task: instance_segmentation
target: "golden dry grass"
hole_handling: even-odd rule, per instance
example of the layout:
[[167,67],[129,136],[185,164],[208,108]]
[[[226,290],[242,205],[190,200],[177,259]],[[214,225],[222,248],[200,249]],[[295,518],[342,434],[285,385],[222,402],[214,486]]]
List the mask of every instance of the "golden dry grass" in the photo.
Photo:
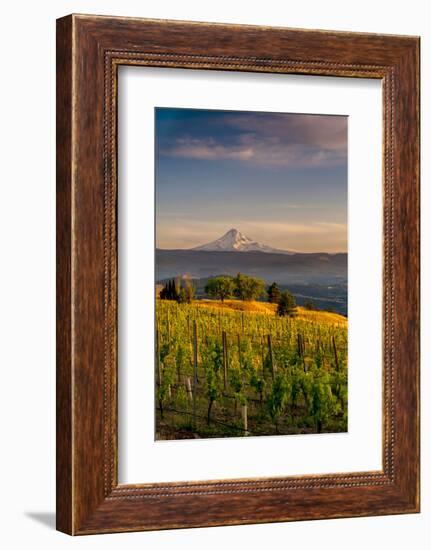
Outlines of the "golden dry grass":
[[[196,300],[193,304],[199,307],[239,311],[243,311],[249,313],[255,313],[273,315],[275,314],[277,305],[266,302],[250,301],[250,302],[238,300],[225,300],[223,303],[219,300],[201,299],[203,300]],[[348,321],[347,318],[339,314],[325,311],[313,311],[307,310],[302,307],[298,306],[296,318],[321,323],[343,325],[347,326]]]
[[197,300],[193,303],[200,307],[207,307],[217,309],[221,309],[239,311],[259,313],[273,314],[276,308],[274,304],[267,303],[263,302],[234,300],[230,299],[223,302],[219,300],[201,299],[203,300]]

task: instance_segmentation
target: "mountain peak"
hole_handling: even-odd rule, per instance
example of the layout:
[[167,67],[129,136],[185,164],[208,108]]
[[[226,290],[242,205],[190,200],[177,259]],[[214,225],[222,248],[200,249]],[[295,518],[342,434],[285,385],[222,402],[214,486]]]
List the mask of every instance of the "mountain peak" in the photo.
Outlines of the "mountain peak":
[[236,252],[259,252],[285,254],[293,254],[294,252],[276,249],[256,241],[248,237],[235,228],[230,228],[226,233],[216,240],[194,248],[191,250],[200,251],[213,251]]
[[234,228],[232,228],[226,232],[221,238],[230,238],[234,239],[241,238],[247,239],[247,237],[241,233],[238,229]]

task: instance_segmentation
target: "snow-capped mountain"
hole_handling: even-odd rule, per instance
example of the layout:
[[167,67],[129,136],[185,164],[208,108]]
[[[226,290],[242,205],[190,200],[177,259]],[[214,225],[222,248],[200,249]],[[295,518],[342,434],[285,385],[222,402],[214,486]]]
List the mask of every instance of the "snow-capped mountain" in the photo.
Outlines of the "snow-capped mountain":
[[284,254],[295,254],[295,252],[291,251],[280,250],[258,242],[249,238],[233,227],[221,237],[211,242],[191,249],[197,251],[205,251],[209,252],[213,251],[224,252],[258,252]]

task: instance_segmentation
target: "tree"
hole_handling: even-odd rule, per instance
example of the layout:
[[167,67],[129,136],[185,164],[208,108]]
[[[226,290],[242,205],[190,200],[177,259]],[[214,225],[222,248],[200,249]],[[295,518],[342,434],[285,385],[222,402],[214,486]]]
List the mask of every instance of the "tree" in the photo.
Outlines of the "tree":
[[234,292],[237,297],[242,300],[250,301],[259,298],[263,294],[265,286],[263,280],[261,279],[248,276],[241,273],[238,273],[234,280],[235,288]]
[[234,283],[231,277],[222,276],[210,279],[205,287],[205,293],[210,296],[219,298],[222,302],[226,299],[232,296],[234,289]]
[[267,292],[268,298],[268,302],[273,303],[278,303],[280,298],[281,293],[279,288],[276,282],[274,282],[268,287]]
[[177,302],[180,304],[187,303],[187,299],[185,289],[181,286],[178,293]]
[[175,282],[174,280],[169,280],[164,286],[162,290],[160,292],[160,299],[171,300],[177,300],[178,298],[178,294],[176,289]]
[[296,303],[295,299],[292,294],[288,291],[284,291],[280,296],[277,309],[277,314],[282,317],[287,316],[293,317],[297,314],[296,307]]
[[190,304],[195,297],[195,288],[190,278],[186,277],[184,280],[184,285],[180,282],[177,301],[180,303],[186,303]]
[[304,308],[307,310],[312,311],[314,311],[318,309],[313,300],[307,300],[304,304]]
[[170,299],[173,300],[177,301],[178,299],[178,288],[175,280],[173,278],[170,283]]
[[160,299],[167,299],[167,284],[165,284],[161,290],[159,294]]
[[185,278],[184,285],[180,279],[174,280],[173,279],[168,281],[161,290],[159,295],[160,299],[176,301],[179,303],[191,303],[195,296],[195,288],[192,282],[189,278]]
[[195,297],[196,293],[196,289],[194,285],[191,280],[192,279],[186,278],[184,284],[184,288],[186,297],[186,301],[187,303],[191,303]]

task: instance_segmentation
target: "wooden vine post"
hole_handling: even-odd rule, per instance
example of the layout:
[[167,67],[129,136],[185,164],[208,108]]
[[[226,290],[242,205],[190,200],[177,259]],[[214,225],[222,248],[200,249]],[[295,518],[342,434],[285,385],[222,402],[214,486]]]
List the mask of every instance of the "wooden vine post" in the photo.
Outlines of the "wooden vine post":
[[186,388],[188,397],[190,401],[193,401],[193,392],[192,388],[191,379],[190,377],[186,377],[185,384],[186,382]]
[[270,333],[267,336],[268,348],[268,352],[270,365],[272,378],[274,379],[275,371],[275,367],[273,353],[272,341],[272,337]]
[[336,370],[339,371],[339,365],[337,349],[334,335],[332,335],[332,340],[334,356],[335,362]]
[[244,435],[247,436],[248,434],[248,423],[247,408],[247,404],[243,404],[242,407],[242,419],[243,423]]
[[171,336],[170,317],[170,312],[168,308],[167,313],[167,337],[168,347],[169,351],[171,347]]
[[[158,379],[159,393],[160,396],[161,394],[162,378],[162,369],[160,359],[160,333],[157,327],[156,332],[156,343],[155,341],[156,349],[156,367]],[[161,397],[159,397],[159,405],[160,415],[162,419],[163,417],[163,403]]]
[[156,343],[155,341],[156,347],[156,367],[159,387],[161,386],[162,382],[162,378],[160,362],[160,335],[158,327],[156,330]]
[[227,336],[225,331],[223,331],[222,334],[223,357],[223,373],[224,389],[228,388],[227,387],[228,373],[228,351]]
[[193,352],[194,350],[193,357],[193,427],[196,428],[196,405],[197,387],[198,377],[197,379],[198,359],[198,353],[197,332],[197,328],[196,319],[193,322]]
[[305,348],[303,335],[301,335],[298,331],[297,338],[298,354],[301,358],[303,363],[303,368],[304,372],[306,372],[305,353]]

